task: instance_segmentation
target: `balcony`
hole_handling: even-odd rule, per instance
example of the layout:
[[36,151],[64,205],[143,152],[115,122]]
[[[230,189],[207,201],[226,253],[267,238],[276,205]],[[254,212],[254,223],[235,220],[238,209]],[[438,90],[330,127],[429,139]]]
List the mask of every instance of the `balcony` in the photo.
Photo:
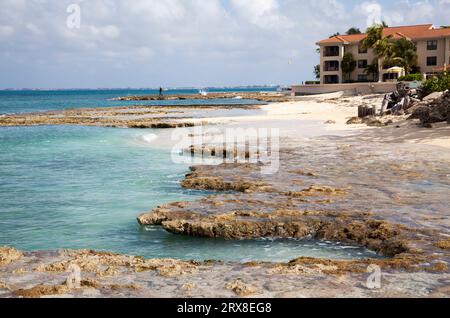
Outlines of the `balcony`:
[[339,61],[326,61],[324,64],[324,71],[327,72],[335,72],[339,71]]
[[323,56],[326,57],[336,57],[340,55],[340,50],[339,46],[327,46],[329,47],[324,47]]

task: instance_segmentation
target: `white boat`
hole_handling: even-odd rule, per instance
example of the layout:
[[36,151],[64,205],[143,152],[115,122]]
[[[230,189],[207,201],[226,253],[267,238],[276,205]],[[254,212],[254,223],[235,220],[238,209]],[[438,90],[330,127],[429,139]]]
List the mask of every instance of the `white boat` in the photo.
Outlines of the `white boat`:
[[199,92],[199,94],[203,96],[207,96],[208,94],[208,92],[206,90],[202,89],[200,89]]

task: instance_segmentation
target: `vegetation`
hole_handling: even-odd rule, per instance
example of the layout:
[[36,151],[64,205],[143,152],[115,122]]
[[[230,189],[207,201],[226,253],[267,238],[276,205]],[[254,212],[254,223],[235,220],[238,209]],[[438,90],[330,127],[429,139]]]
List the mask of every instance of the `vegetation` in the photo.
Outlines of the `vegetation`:
[[354,58],[353,54],[348,52],[348,53],[345,54],[341,63],[341,66],[343,74],[348,76],[347,82],[349,80],[350,76],[351,73],[356,69],[357,63],[355,59]]
[[383,37],[383,29],[384,29],[383,25],[375,25],[368,28],[367,31],[367,36],[361,43],[362,48],[367,49],[373,49],[378,58],[378,71],[379,81],[382,81],[381,75],[382,71],[382,65],[383,67],[382,61],[388,57],[392,56],[393,51],[393,47],[390,41],[391,37]]
[[450,73],[446,72],[445,71],[442,75],[426,80],[424,84],[423,83],[422,94],[425,96],[434,92],[444,91],[446,90],[450,90]]
[[348,35],[362,34],[362,33],[359,28],[353,27],[349,29],[346,33]]
[[382,81],[381,75],[383,66],[399,66],[405,69],[406,75],[418,70],[418,59],[416,46],[413,42],[407,39],[403,38],[399,40],[393,41],[391,36],[383,37],[383,31],[385,27],[382,23],[368,28],[367,33],[367,37],[361,42],[361,46],[366,49],[373,49],[378,58],[378,73],[379,81]]
[[399,76],[398,81],[422,81],[423,79],[423,75],[420,73],[416,73],[418,74],[409,74],[405,76],[400,77]]
[[329,37],[329,38],[333,38],[333,37],[341,35],[339,32],[338,32],[334,34]]
[[321,76],[320,65],[319,63],[318,65],[314,66],[314,71],[315,77],[316,79],[320,79]]
[[377,80],[379,75],[378,61],[377,59],[373,59],[375,60],[365,68],[364,73],[369,76],[372,80],[372,81],[376,81]]
[[392,61],[391,61],[395,66],[399,66],[405,69],[406,74],[411,74],[412,70],[418,67],[418,58],[416,45],[411,41],[404,38],[398,40],[393,43],[393,56],[389,57]]
[[[359,28],[353,27],[351,27],[345,34],[347,35],[362,34],[362,33]],[[342,34],[339,32],[336,33],[330,36],[330,38],[337,36],[339,36]]]
[[320,84],[320,81],[307,81],[306,80],[305,85],[316,85]]

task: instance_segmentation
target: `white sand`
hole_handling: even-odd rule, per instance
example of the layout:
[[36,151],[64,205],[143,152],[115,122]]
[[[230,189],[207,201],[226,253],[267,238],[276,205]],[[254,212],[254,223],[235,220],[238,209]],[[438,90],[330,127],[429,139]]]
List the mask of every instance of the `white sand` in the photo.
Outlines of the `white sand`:
[[[417,125],[417,121],[409,121],[398,119],[399,122],[387,127],[369,127],[365,125],[346,125],[347,120],[357,115],[357,109],[359,105],[364,104],[369,106],[374,105],[381,105],[382,96],[366,96],[330,98],[326,96],[308,97],[303,97],[294,102],[278,103],[267,105],[262,107],[264,114],[251,116],[231,117],[223,117],[203,119],[197,119],[197,121],[205,121],[215,124],[247,124],[254,123],[263,124],[268,126],[275,123],[278,125],[285,121],[287,125],[295,126],[295,122],[307,120],[320,122],[318,128],[324,134],[336,133],[343,134],[356,134],[360,137],[368,142],[376,140],[377,141],[394,142],[400,143],[405,142],[419,144],[424,144],[444,147],[450,149],[450,126],[445,123],[435,124],[433,129],[422,128]],[[300,132],[302,126],[296,125]],[[336,123],[325,123],[331,121]]]

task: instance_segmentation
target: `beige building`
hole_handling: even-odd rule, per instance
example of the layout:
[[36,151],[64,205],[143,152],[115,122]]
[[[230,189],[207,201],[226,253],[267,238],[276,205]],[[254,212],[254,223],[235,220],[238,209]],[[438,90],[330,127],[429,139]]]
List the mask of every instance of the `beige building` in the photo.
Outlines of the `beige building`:
[[[320,48],[320,54],[321,84],[332,84],[343,83],[348,81],[357,82],[378,81],[378,78],[374,79],[365,73],[366,66],[372,63],[377,58],[371,49],[367,50],[363,50],[360,45],[361,41],[366,37],[365,33],[355,35],[341,35],[332,37],[318,42],[317,44]],[[444,69],[450,69],[450,28],[437,28],[430,24],[422,25],[384,28],[384,36],[390,36],[394,39],[406,38],[412,40],[417,46],[418,61],[421,73],[429,75]],[[357,63],[356,70],[349,75],[343,74],[341,64],[344,54],[351,51]],[[382,71],[383,81],[389,81],[394,80],[399,76],[403,74],[396,69]]]

